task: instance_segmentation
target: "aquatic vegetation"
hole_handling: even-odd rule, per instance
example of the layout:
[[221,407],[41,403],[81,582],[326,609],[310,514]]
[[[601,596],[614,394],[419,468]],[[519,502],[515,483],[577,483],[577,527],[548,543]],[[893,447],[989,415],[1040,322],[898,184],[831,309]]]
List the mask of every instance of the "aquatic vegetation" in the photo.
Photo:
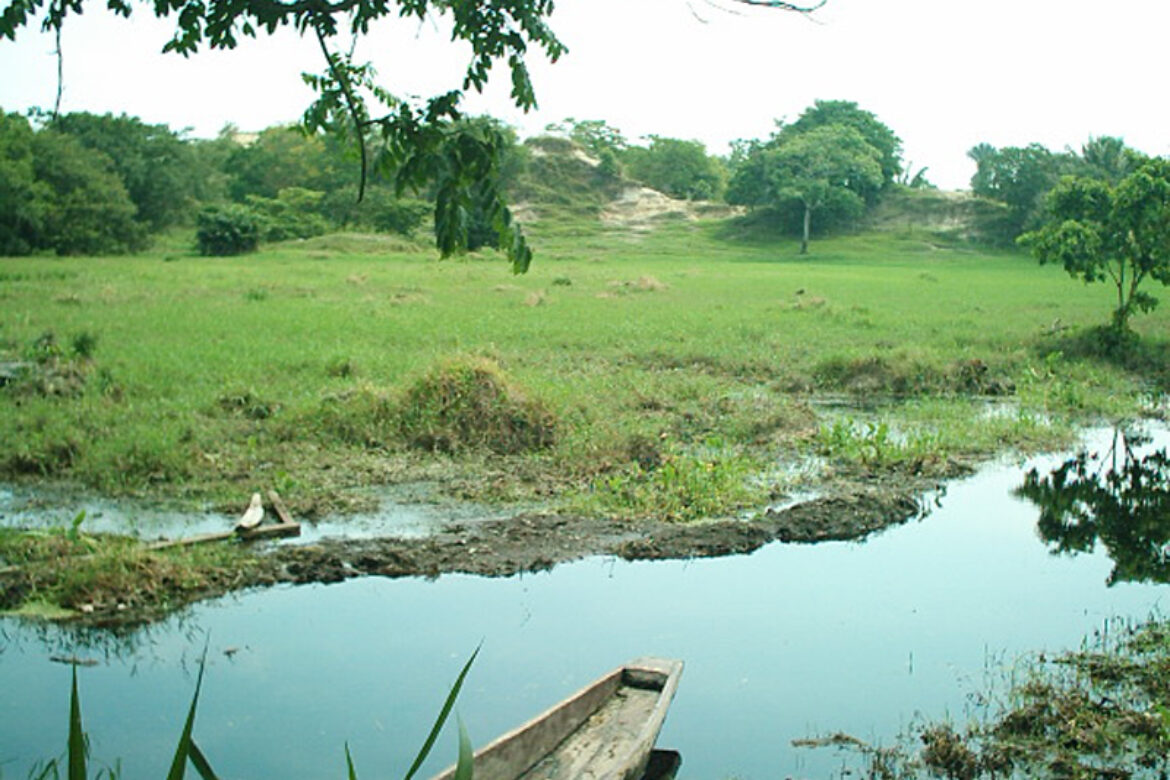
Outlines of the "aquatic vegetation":
[[104,534],[91,534],[80,530],[85,516],[80,513],[69,528],[34,530],[0,528],[0,611],[26,615],[89,616],[100,620],[116,614],[122,622],[139,622],[168,612],[211,592],[219,592],[249,580],[248,571],[259,564],[248,552],[236,545],[204,545],[152,550],[133,537]]
[[[82,663],[80,659],[60,658],[61,662],[72,663],[72,676],[67,746],[64,760],[56,758],[41,762],[30,772],[30,780],[60,780],[62,763],[67,767],[66,780],[88,780],[89,744],[82,718],[77,669]],[[166,780],[184,780],[188,762],[203,780],[217,780],[218,776],[195,741],[193,733],[198,703],[206,669],[208,648],[206,642],[198,663],[198,672],[194,691]],[[412,780],[432,751],[436,741],[451,713],[467,676],[481,648],[477,647],[464,665],[448,693],[443,705],[415,759],[404,776],[404,780]],[[459,718],[458,729],[458,756],[455,775],[456,780],[473,780],[473,753],[466,729]],[[111,768],[105,768],[96,773],[95,780],[116,780],[122,775],[120,763]],[[344,748],[347,771],[350,780],[357,780],[355,765],[347,742]]]
[[671,522],[681,522],[726,516],[740,509],[762,505],[768,494],[766,486],[757,477],[764,468],[760,462],[713,439],[708,446],[691,451],[660,453],[656,450],[644,450],[626,470],[598,478],[587,491],[583,491],[570,501],[570,507],[578,511],[634,518],[650,517]]
[[795,741],[796,747],[837,748],[862,756],[869,777],[904,779],[934,777],[952,780],[1016,777],[1086,780],[1130,777],[1161,778],[1170,770],[1170,621],[1153,619],[1143,622],[1110,621],[1078,650],[1050,657],[1040,653],[1022,660],[1013,670],[1005,689],[978,692],[974,698],[985,703],[981,714],[962,726],[947,720],[926,720],[903,734],[895,745],[879,748],[847,735]]
[[886,421],[859,423],[849,418],[820,426],[815,437],[815,449],[818,454],[834,459],[858,464],[868,468],[893,468],[908,469],[916,473],[945,468],[948,452],[939,434],[931,432],[918,432],[903,436],[895,435]]

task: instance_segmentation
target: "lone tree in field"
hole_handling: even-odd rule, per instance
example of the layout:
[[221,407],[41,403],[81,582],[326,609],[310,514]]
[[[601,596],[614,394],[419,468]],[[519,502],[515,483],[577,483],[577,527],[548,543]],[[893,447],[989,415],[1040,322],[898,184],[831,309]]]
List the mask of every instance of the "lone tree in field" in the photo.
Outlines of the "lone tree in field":
[[1041,263],[1060,263],[1070,275],[1088,283],[1109,280],[1116,290],[1116,303],[1111,322],[1111,333],[1118,343],[1132,335],[1129,326],[1130,317],[1137,312],[1150,312],[1159,301],[1141,288],[1149,279],[1170,286],[1170,161],[1156,158],[1147,161],[1114,185],[1100,179],[1069,177],[1063,179],[1049,195],[1048,204],[1051,220],[1040,229],[1022,236],[1020,242],[1030,247]]
[[[321,75],[304,77],[319,96],[303,115],[302,126],[309,133],[322,131],[347,137],[361,152],[359,201],[371,167],[393,176],[398,191],[433,186],[436,196],[434,219],[437,243],[443,256],[466,248],[471,214],[478,209],[487,214],[516,272],[526,271],[532,255],[495,182],[504,140],[496,129],[486,124],[462,123],[460,104],[467,89],[482,90],[496,61],[506,61],[511,77],[513,102],[525,111],[537,105],[525,59],[530,47],[540,49],[554,62],[567,50],[545,22],[555,8],[551,0],[195,0],[141,0],[158,17],[176,17],[175,34],[162,50],[189,56],[205,44],[213,49],[235,49],[241,36],[252,37],[290,27],[317,40],[327,67]],[[452,40],[466,42],[472,53],[461,86],[421,102],[396,96],[380,85],[370,64],[355,62],[352,51],[338,46],[338,35],[366,36],[372,24],[390,16],[426,20],[432,14],[452,18]],[[37,19],[46,31],[59,33],[68,15],[83,13],[84,0],[8,0],[0,13],[0,38],[14,39],[18,31]],[[737,3],[808,14],[826,1],[805,6],[776,0],[732,0]],[[102,5],[127,18],[135,8],[133,0],[104,0]],[[367,143],[380,141],[381,150],[370,160]]]
[[803,206],[801,253],[807,255],[813,214],[831,205],[841,211],[861,213],[866,203],[860,192],[879,188],[882,181],[880,154],[855,128],[842,125],[825,125],[794,136],[765,155],[765,171],[771,189],[777,199],[797,199]]
[[777,121],[778,129],[768,140],[736,141],[729,162],[730,174],[725,197],[730,204],[764,208],[787,230],[801,230],[801,254],[806,254],[815,216],[820,229],[850,223],[876,203],[887,189],[894,185],[902,169],[900,138],[874,115],[850,101],[818,101],[790,125]]

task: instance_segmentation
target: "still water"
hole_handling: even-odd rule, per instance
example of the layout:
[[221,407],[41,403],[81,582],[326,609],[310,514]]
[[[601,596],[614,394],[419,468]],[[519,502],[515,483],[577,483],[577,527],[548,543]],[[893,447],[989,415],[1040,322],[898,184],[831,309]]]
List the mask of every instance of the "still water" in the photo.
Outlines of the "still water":
[[[1066,458],[1046,457],[1027,462],[998,462],[950,486],[931,514],[860,543],[772,544],[749,556],[682,562],[642,562],[590,559],[540,574],[501,579],[446,575],[434,581],[367,579],[327,586],[277,588],[219,600],[124,640],[86,647],[59,630],[0,621],[0,773],[22,779],[33,760],[61,754],[65,741],[70,669],[47,659],[63,651],[99,658],[101,665],[80,669],[83,713],[96,763],[121,762],[125,778],[162,778],[185,714],[204,637],[210,637],[209,663],[194,734],[219,773],[230,778],[343,778],[347,741],[362,778],[402,776],[464,660],[481,640],[484,646],[458,704],[474,742],[482,742],[528,718],[624,660],[649,654],[685,659],[686,669],[658,745],[682,751],[684,778],[838,777],[844,759],[833,751],[793,749],[791,739],[839,731],[886,744],[918,715],[964,717],[984,678],[1025,651],[1070,649],[1113,616],[1145,617],[1163,608],[1170,591],[1165,584],[1109,581],[1116,565],[1102,544],[1088,546],[1089,552],[1053,555],[1036,530],[1041,510],[1014,492],[1032,466],[1045,475]],[[454,758],[454,735],[445,734],[430,768],[436,770]],[[1111,430],[1091,436],[1090,450],[1104,454],[1114,443]],[[1159,428],[1143,450],[1170,445],[1170,434]]]

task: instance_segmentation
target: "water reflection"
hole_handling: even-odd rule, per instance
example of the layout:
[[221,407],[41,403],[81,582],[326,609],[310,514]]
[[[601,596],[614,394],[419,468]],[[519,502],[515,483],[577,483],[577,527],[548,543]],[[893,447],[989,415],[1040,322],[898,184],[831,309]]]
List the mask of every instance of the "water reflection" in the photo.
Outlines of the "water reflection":
[[1142,448],[1152,440],[1147,436],[1119,429],[1114,431],[1110,447],[1103,453],[1084,450],[1042,477],[1036,468],[1028,472],[1017,494],[1033,502],[1041,510],[1037,525],[1039,535],[1057,553],[1075,554],[1092,552],[1099,540],[1113,561],[1114,567],[1107,581],[1110,586],[1120,582],[1170,582],[1170,459],[1165,448],[1142,454]]
[[[25,777],[35,761],[60,753],[66,741],[71,671],[47,656],[73,654],[102,662],[78,673],[93,761],[120,761],[128,777],[165,777],[190,699],[202,646],[211,637],[195,735],[214,765],[238,779],[335,777],[344,772],[347,742],[363,775],[410,764],[463,660],[482,639],[485,644],[460,698],[459,710],[477,745],[516,726],[624,661],[646,654],[686,659],[687,669],[658,744],[684,752],[680,778],[759,780],[844,777],[840,755],[790,749],[790,740],[840,732],[885,745],[920,713],[965,719],[984,704],[968,694],[1021,651],[1070,649],[1113,616],[1145,618],[1170,596],[1164,583],[1103,584],[1114,564],[1103,548],[1075,556],[1053,556],[1035,535],[1039,509],[1014,492],[1031,466],[1047,478],[1071,453],[1029,462],[997,461],[949,485],[928,517],[889,529],[860,543],[771,544],[745,556],[679,561],[634,562],[597,558],[559,566],[551,572],[506,578],[445,575],[435,580],[363,578],[328,586],[276,587],[203,603],[164,623],[116,640],[0,618],[0,769],[5,777]],[[455,738],[448,733],[421,774],[438,771],[453,759]],[[1091,431],[1089,451],[1109,453],[1114,431]],[[1170,430],[1152,425],[1150,450],[1170,447]]]

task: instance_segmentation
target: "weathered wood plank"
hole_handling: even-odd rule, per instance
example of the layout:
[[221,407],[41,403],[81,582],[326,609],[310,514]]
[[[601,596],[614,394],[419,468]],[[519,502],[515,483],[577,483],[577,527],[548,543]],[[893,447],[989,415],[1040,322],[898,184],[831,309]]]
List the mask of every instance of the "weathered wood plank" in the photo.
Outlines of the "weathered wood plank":
[[299,523],[293,523],[289,524],[282,523],[274,525],[263,526],[250,530],[220,532],[203,534],[171,540],[164,540],[146,545],[144,549],[151,550],[158,550],[181,546],[187,546],[217,542],[238,538],[243,541],[255,541],[265,539],[291,537],[299,536],[301,531]]
[[280,523],[287,525],[297,525],[287,507],[278,493],[274,490],[269,490],[267,495],[272,506],[279,519]]

